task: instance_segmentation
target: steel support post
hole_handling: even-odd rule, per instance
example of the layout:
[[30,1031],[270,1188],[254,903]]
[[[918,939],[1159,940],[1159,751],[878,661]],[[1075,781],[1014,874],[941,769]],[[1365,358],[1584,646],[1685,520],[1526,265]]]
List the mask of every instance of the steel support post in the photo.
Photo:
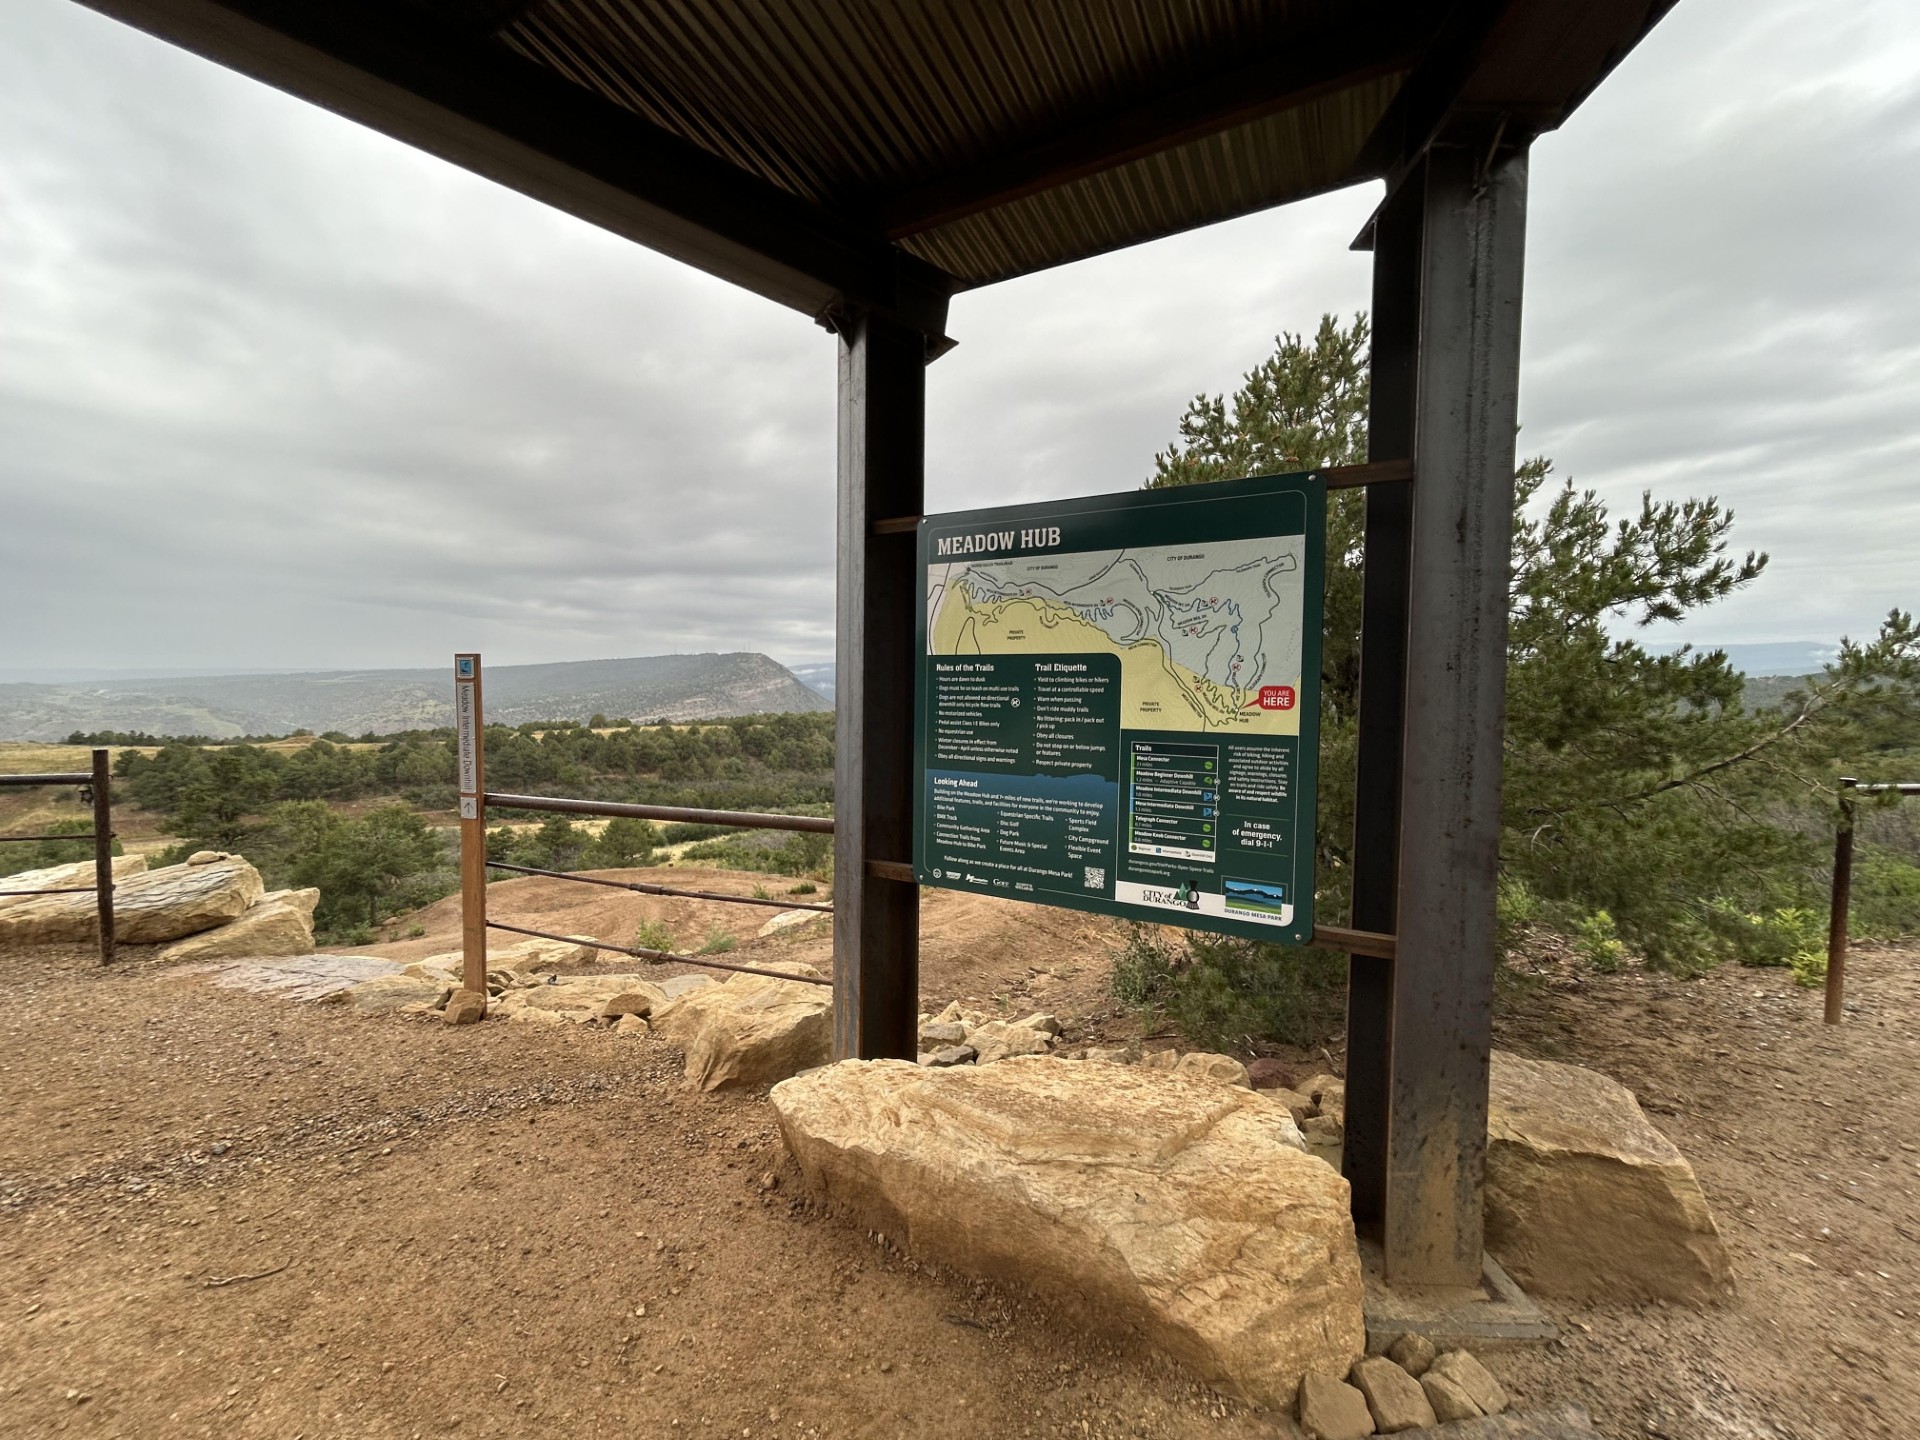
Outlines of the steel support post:
[[[1351,859],[1352,925],[1356,929],[1392,934],[1396,925],[1408,581],[1414,481],[1369,485],[1366,496],[1354,835]],[[1374,226],[1368,461],[1413,458],[1424,174],[1417,170],[1381,209]],[[1371,1227],[1381,1222],[1385,1201],[1394,960],[1353,954],[1349,959],[1345,1130],[1342,1158],[1356,1222]]]
[[92,750],[91,787],[99,946],[102,964],[113,963],[116,948],[113,877],[111,848],[113,839],[111,810],[109,750],[102,748]]
[[915,1058],[917,1042],[919,913],[917,884],[869,874],[867,861],[911,861],[915,611],[925,601],[915,574],[916,539],[912,532],[875,534],[874,520],[923,513],[927,339],[921,332],[869,311],[840,321],[838,442],[834,947],[835,1058]]
[[1492,151],[1480,144],[1434,146],[1425,165],[1419,289],[1420,303],[1401,791],[1401,830],[1383,1241],[1387,1278],[1398,1284],[1477,1284],[1482,1271],[1484,1170],[1496,931],[1508,604],[1527,165],[1525,150]]

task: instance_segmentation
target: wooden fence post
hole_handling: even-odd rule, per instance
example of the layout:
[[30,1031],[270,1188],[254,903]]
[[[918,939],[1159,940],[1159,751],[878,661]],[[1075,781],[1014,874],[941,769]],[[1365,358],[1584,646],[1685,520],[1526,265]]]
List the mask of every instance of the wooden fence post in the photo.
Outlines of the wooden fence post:
[[1851,790],[1858,783],[1850,777],[1840,780],[1839,815],[1836,833],[1831,892],[1824,1021],[1830,1025],[1841,1024],[1843,1017],[1854,826],[1854,812]]
[[474,653],[454,656],[459,799],[462,914],[463,988],[485,999],[487,993],[485,778],[481,655]]
[[112,826],[110,788],[109,751],[103,747],[92,750],[92,800],[95,868],[100,954],[103,965],[112,963],[115,957],[114,880],[112,870]]

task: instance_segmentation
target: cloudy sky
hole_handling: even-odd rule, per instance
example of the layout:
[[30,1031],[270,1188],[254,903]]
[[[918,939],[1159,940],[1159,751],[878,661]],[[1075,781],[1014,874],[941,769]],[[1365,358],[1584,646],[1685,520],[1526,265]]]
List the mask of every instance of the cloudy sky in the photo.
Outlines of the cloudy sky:
[[[495,664],[709,649],[759,649],[793,662],[831,657],[834,342],[807,320],[60,0],[0,0],[0,669],[438,665],[455,648],[481,648]],[[1738,510],[1737,540],[1775,557],[1760,584],[1669,637],[1713,643],[1834,639],[1920,597],[1920,7],[1904,0],[1687,0],[1533,159],[1521,444],[1614,500],[1716,493]],[[930,370],[929,506],[940,509],[1135,487],[1195,392],[1229,389],[1280,332],[1366,303],[1367,263],[1345,246],[1376,199],[1369,187],[960,297],[949,328],[961,345]]]

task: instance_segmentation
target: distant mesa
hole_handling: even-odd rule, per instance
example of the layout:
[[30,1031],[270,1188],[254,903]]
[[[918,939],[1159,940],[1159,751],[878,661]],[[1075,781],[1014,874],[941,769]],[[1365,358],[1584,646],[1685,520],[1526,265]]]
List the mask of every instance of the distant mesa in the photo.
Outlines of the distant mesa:
[[[0,683],[0,739],[57,741],[76,731],[114,730],[220,738],[288,733],[293,730],[387,733],[452,724],[451,664],[444,668],[211,675],[38,684]],[[595,716],[676,722],[747,714],[829,711],[832,702],[766,654],[733,652],[488,667],[483,699],[488,720],[511,725],[547,719],[585,721]]]

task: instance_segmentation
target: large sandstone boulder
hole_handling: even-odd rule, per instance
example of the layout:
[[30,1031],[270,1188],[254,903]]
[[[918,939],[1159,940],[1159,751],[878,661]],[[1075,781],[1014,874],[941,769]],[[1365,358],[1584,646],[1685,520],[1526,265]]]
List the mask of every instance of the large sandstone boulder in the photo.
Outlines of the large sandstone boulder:
[[162,943],[209,930],[239,917],[264,894],[264,885],[256,868],[236,855],[206,863],[168,867],[136,876],[116,889],[114,905],[117,937],[125,943]]
[[[82,861],[0,875],[0,889],[30,891],[93,884],[95,877],[95,861],[88,859]],[[147,870],[148,862],[144,855],[123,855],[110,859],[112,873],[116,882]],[[26,896],[0,900],[0,911],[25,902]]]
[[[125,857],[139,862],[122,877],[116,864],[114,907],[117,940],[129,944],[160,944],[212,929],[238,917],[263,895],[264,886],[256,869],[242,858],[226,856],[196,865],[191,863],[147,871],[141,857]],[[0,941],[85,941],[95,936],[96,898],[85,893],[23,898],[6,903],[0,910]],[[85,885],[92,876],[91,861],[77,867],[82,878],[63,883]],[[25,888],[9,883],[3,888]]]
[[[232,922],[173,943],[161,951],[158,958],[163,962],[307,955],[314,951],[312,913],[318,890],[274,892],[285,899],[267,895]],[[314,896],[312,902],[292,897]]]
[[[832,1040],[831,991],[825,987],[749,974],[734,974],[724,981],[654,1008],[650,1021],[656,1033],[685,1049],[685,1078],[704,1091],[769,1085],[830,1061]],[[816,976],[820,972],[801,962],[776,961],[765,966],[783,973]]]
[[[0,896],[0,944],[27,942],[92,941],[97,935],[97,897],[91,893]],[[94,861],[87,860],[0,876],[0,891],[46,891],[93,885],[95,878]],[[128,854],[111,860],[115,885],[147,871],[146,857]]]
[[311,922],[322,894],[316,886],[297,889],[286,889],[264,893],[256,904],[266,904],[283,901],[300,909]]
[[1649,1123],[1629,1089],[1590,1069],[1493,1053],[1486,1186],[1487,1246],[1525,1287],[1542,1293],[1590,1298],[1662,1298],[1704,1304],[1731,1291],[1730,1258],[1691,1166],[1669,1140]]
[[1140,1334],[1222,1387],[1275,1410],[1291,1403],[1305,1373],[1342,1375],[1364,1348],[1361,1270],[1344,1178],[1304,1149],[1287,1109],[1253,1091],[1197,1076],[1032,1055],[984,1067],[924,1068],[897,1061],[845,1061],[778,1084],[770,1094],[789,1151],[826,1196],[925,1258],[1077,1300],[1094,1323]]

